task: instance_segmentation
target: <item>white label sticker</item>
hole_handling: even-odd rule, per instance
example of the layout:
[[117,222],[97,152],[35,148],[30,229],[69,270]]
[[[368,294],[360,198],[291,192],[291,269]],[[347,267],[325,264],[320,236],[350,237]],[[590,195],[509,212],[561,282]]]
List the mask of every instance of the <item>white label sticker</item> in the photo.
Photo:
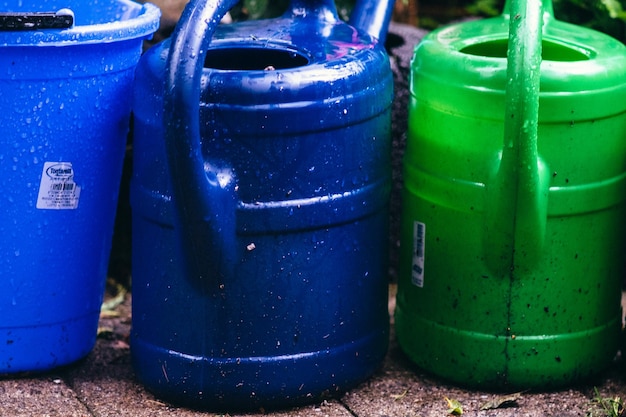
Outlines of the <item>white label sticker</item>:
[[75,209],[78,207],[80,192],[80,188],[74,181],[74,171],[71,162],[46,162],[44,165],[41,179],[36,207],[39,209],[50,209],[54,210]]
[[426,225],[418,221],[414,222],[413,239],[413,250],[412,273],[412,283],[416,286],[422,288],[424,285],[424,271],[425,249],[425,241]]

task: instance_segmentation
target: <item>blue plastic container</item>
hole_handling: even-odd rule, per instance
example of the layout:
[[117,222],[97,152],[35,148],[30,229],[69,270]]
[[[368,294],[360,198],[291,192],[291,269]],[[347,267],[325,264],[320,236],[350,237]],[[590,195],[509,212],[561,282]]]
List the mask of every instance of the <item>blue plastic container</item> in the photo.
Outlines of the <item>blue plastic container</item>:
[[[391,185],[390,160],[390,108],[393,96],[392,75],[385,49],[368,34],[338,20],[333,1],[294,2],[284,17],[216,27],[216,23],[235,1],[224,1],[216,9],[202,1],[192,1],[182,18],[176,36],[148,51],[140,61],[134,99],[134,173],[131,188],[133,215],[133,303],[132,358],[137,376],[151,391],[168,400],[211,409],[251,409],[281,407],[313,401],[348,389],[372,374],[384,358],[388,343],[388,201]],[[392,1],[375,4],[385,14],[392,5]]]
[[[94,345],[110,249],[118,190],[128,130],[134,70],[142,50],[142,41],[157,29],[160,13],[156,7],[124,0],[92,2],[77,0],[54,1],[21,0],[17,1],[0,1],[0,12],[4,28],[0,33],[0,161],[3,214],[0,218],[0,278],[3,288],[0,292],[0,373],[45,370],[72,362],[86,355]],[[14,21],[32,18],[31,12],[55,12],[63,8],[71,9],[56,16],[73,17],[74,27],[55,29],[39,27],[11,28]]]

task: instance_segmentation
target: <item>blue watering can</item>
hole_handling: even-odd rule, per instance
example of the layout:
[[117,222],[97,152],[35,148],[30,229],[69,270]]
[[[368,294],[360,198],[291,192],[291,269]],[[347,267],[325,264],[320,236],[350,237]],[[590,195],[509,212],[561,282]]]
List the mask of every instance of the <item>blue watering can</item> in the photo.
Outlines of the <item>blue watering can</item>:
[[138,66],[134,102],[135,125],[133,178],[130,198],[133,210],[133,306],[132,359],[138,378],[152,391],[166,400],[212,409],[254,409],[302,404],[341,392],[364,380],[380,365],[388,345],[387,283],[388,253],[388,202],[390,190],[390,112],[394,89],[388,57],[380,41],[385,34],[393,2],[360,1],[351,18],[360,28],[339,21],[333,1],[292,1],[288,11],[280,18],[223,25],[217,24],[237,1],[194,1],[188,5],[172,38],[147,51]]
[[156,6],[139,4],[128,0],[115,0],[93,4],[79,0],[2,0],[0,6],[0,122],[4,132],[0,136],[0,161],[3,210],[0,219],[0,280],[3,286],[0,296],[0,374],[30,371],[42,371],[70,363],[86,355],[94,346],[104,288],[131,109],[128,98],[131,94],[135,67],[141,54],[143,41],[158,29],[160,12]]

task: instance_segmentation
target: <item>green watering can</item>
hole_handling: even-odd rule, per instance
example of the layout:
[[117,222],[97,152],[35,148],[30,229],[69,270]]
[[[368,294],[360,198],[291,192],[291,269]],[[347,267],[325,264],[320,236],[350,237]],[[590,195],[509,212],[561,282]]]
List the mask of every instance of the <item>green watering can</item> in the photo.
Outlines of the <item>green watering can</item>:
[[399,345],[419,367],[465,386],[508,389],[546,388],[564,385],[596,373],[610,364],[618,349],[621,330],[620,295],[626,249],[626,47],[607,35],[555,20],[550,0],[507,1],[503,16],[450,26],[431,33],[415,49],[410,83],[409,130],[404,165],[404,189],[399,282],[395,318]]

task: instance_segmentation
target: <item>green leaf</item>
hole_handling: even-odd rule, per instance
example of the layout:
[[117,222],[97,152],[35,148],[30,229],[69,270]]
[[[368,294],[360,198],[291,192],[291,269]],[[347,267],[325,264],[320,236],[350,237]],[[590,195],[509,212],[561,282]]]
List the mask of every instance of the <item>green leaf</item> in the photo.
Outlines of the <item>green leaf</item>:
[[466,7],[467,11],[471,14],[489,16],[498,16],[501,12],[501,6],[499,0],[477,0],[472,4]]
[[455,415],[462,415],[463,413],[462,405],[458,400],[452,399],[447,398],[449,397],[444,397],[444,399],[447,403],[449,408],[447,412],[448,414]]
[[618,18],[622,13],[623,15],[623,10],[620,2],[616,0],[601,0],[602,3],[606,8],[611,18]]
[[244,6],[247,10],[251,19],[258,19],[262,17],[268,7],[269,0],[244,0]]

